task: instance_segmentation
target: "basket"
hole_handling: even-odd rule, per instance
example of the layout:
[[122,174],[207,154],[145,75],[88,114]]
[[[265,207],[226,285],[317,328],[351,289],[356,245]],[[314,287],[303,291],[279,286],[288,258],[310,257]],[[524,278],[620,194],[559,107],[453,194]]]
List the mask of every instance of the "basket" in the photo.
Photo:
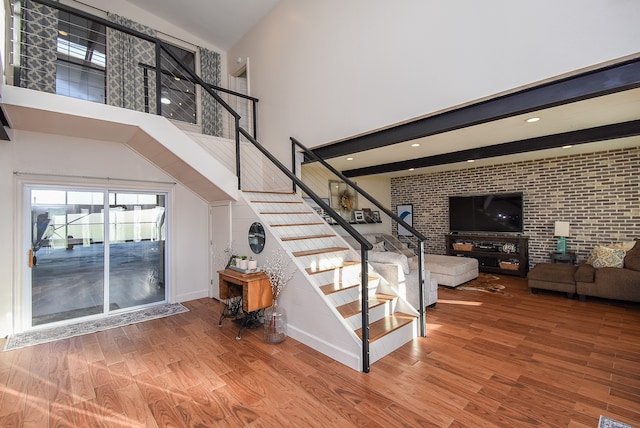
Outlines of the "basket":
[[501,269],[510,270],[519,270],[519,263],[505,262],[503,261],[499,263],[499,265]]
[[454,250],[461,251],[472,251],[474,246],[473,244],[453,243],[452,245],[454,249]]

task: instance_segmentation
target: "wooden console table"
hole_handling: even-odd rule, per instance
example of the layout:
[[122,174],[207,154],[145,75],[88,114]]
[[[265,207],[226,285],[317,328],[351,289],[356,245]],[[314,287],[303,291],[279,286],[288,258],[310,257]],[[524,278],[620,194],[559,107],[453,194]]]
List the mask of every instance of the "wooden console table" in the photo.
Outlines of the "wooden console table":
[[255,327],[260,324],[258,319],[259,311],[272,305],[272,290],[268,278],[264,272],[244,274],[240,272],[229,269],[218,271],[219,277],[219,293],[221,301],[225,304],[219,320],[219,327],[222,327],[222,322],[225,317],[232,317],[239,321],[240,307],[244,316],[236,339],[241,340],[243,329]]

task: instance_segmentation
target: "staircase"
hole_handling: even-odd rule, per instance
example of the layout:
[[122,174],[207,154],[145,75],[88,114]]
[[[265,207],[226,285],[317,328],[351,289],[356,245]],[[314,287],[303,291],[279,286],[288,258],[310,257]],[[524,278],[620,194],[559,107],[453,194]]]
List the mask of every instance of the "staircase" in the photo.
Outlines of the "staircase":
[[[356,351],[362,347],[362,322],[361,303],[362,295],[360,252],[353,249],[335,232],[335,227],[329,225],[295,193],[277,192],[243,191],[242,196],[262,222],[265,227],[281,245],[307,280],[308,284],[296,284],[296,288],[306,286],[319,295],[332,314],[353,339]],[[418,312],[412,307],[382,278],[369,267],[366,291],[369,307],[369,356],[372,363],[418,336]],[[336,331],[325,331],[322,340],[331,340]]]

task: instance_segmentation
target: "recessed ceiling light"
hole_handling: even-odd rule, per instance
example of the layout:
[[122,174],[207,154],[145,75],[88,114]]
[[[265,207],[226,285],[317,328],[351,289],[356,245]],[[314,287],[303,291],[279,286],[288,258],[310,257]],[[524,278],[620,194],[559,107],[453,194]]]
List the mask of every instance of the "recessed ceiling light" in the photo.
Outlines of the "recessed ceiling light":
[[572,145],[566,145],[562,146],[563,149],[567,149],[572,148]]
[[411,144],[411,147],[418,147],[421,145],[418,143],[415,143]]
[[476,161],[474,159],[470,159],[466,161],[469,163],[472,163]]
[[529,123],[533,123],[538,121],[541,119],[538,117],[533,117],[526,119],[526,122]]
[[65,37],[69,35],[68,34],[66,31],[60,30],[59,29],[59,34]]
[[414,168],[409,168],[409,171],[413,171],[416,169]]
[[351,157],[347,157],[346,159],[347,161],[351,161],[355,158]]

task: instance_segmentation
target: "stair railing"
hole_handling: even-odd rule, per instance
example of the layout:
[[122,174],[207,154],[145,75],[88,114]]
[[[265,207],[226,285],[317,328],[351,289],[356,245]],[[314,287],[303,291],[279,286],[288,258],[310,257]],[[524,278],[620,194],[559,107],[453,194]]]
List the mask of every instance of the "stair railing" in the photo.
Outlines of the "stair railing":
[[241,134],[246,138],[266,157],[292,181],[294,189],[299,188],[303,191],[354,238],[355,238],[360,245],[362,299],[361,297],[362,339],[362,357],[363,367],[362,371],[366,373],[370,372],[370,346],[369,312],[367,295],[368,279],[368,251],[372,249],[373,245],[348,222],[334,210],[320,197],[314,192],[300,179],[252,137],[247,131],[240,127],[238,127]]
[[[296,139],[291,136],[292,148],[292,153],[294,174],[296,173],[295,168],[296,147],[300,148],[304,154],[314,161],[321,163],[326,168],[348,185],[353,188],[356,192],[364,197],[392,219],[412,233],[418,239],[418,249],[417,247],[419,269],[418,274],[419,299],[420,333],[422,337],[426,337],[426,323],[424,293],[424,244],[426,237],[382,204],[372,196],[317,155]],[[332,208],[327,209],[328,205],[324,201],[321,205],[315,198],[311,198],[335,219],[336,217],[343,218]],[[296,190],[294,183],[294,193]]]

